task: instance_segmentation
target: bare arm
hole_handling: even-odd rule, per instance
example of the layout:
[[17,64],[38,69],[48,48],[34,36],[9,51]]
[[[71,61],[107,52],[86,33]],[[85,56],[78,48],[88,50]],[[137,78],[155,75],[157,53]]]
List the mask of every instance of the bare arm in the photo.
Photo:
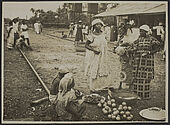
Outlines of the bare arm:
[[86,47],[87,49],[92,51],[96,54],[99,54],[100,52],[95,50],[94,48],[90,46],[90,42],[91,43],[88,39],[85,45],[85,49]]

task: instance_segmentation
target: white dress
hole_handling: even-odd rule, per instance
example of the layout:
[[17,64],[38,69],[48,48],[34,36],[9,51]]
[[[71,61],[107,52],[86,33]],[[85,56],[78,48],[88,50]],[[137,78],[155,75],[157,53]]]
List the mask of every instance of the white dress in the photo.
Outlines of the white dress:
[[111,81],[110,77],[109,76],[108,62],[107,57],[107,45],[106,34],[104,33],[100,34],[102,35],[97,35],[91,34],[88,36],[88,40],[92,42],[90,45],[91,46],[96,50],[100,51],[100,54],[98,55],[94,53],[94,52],[87,49],[86,48],[85,63],[85,76],[86,74],[89,78],[90,88],[90,90],[101,90],[105,88],[112,87],[114,86]]
[[20,34],[24,36],[24,38],[29,38],[28,31],[23,31],[23,29],[27,29],[28,28],[26,24],[24,26],[22,23],[21,28],[22,33]]
[[34,25],[35,32],[38,34],[40,33],[39,25],[40,24],[36,23]]
[[73,30],[73,35],[76,36],[77,30],[77,24],[75,24],[74,31]]
[[[11,49],[12,47],[13,49],[14,37],[14,29],[11,29],[9,36],[7,39],[7,48]],[[8,27],[7,29],[9,33],[10,28],[11,28],[13,27]]]

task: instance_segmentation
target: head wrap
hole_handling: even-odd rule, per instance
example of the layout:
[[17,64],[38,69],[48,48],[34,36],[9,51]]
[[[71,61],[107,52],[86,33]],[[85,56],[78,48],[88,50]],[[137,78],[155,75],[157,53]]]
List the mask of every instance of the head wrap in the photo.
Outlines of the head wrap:
[[60,66],[59,68],[59,72],[65,74],[63,73],[68,73],[69,72],[68,68],[64,66]]
[[104,26],[105,25],[103,21],[99,19],[96,19],[92,21],[92,26],[96,25],[94,24],[100,23]]
[[139,29],[145,30],[145,31],[149,32],[150,30],[149,26],[147,25],[142,25],[142,27],[141,25]]
[[64,96],[66,92],[70,90],[69,89],[73,88],[74,86],[73,78],[73,74],[71,73],[67,73],[60,81],[59,87],[59,91],[63,97],[63,94]]

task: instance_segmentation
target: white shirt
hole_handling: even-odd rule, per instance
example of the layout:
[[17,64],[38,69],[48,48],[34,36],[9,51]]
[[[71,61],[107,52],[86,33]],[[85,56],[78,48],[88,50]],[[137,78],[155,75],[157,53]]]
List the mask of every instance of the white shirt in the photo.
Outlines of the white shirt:
[[163,29],[163,26],[156,26],[152,28],[157,30],[157,35],[163,35],[165,33]]
[[[23,31],[23,29],[27,29],[28,28],[26,24],[24,25],[23,23],[21,26],[21,31]],[[24,30],[24,32],[25,32],[25,31]]]
[[134,20],[130,20],[129,24],[132,25],[134,24]]
[[13,21],[13,27],[14,33],[18,32],[18,28],[19,22],[14,23]]

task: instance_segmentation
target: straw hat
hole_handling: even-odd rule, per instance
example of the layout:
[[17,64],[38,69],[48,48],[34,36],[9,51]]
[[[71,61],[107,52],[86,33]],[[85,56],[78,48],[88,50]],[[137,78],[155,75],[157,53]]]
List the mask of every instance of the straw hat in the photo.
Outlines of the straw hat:
[[139,29],[145,30],[145,31],[149,32],[150,30],[149,26],[147,25],[142,25],[142,27],[141,25]]

